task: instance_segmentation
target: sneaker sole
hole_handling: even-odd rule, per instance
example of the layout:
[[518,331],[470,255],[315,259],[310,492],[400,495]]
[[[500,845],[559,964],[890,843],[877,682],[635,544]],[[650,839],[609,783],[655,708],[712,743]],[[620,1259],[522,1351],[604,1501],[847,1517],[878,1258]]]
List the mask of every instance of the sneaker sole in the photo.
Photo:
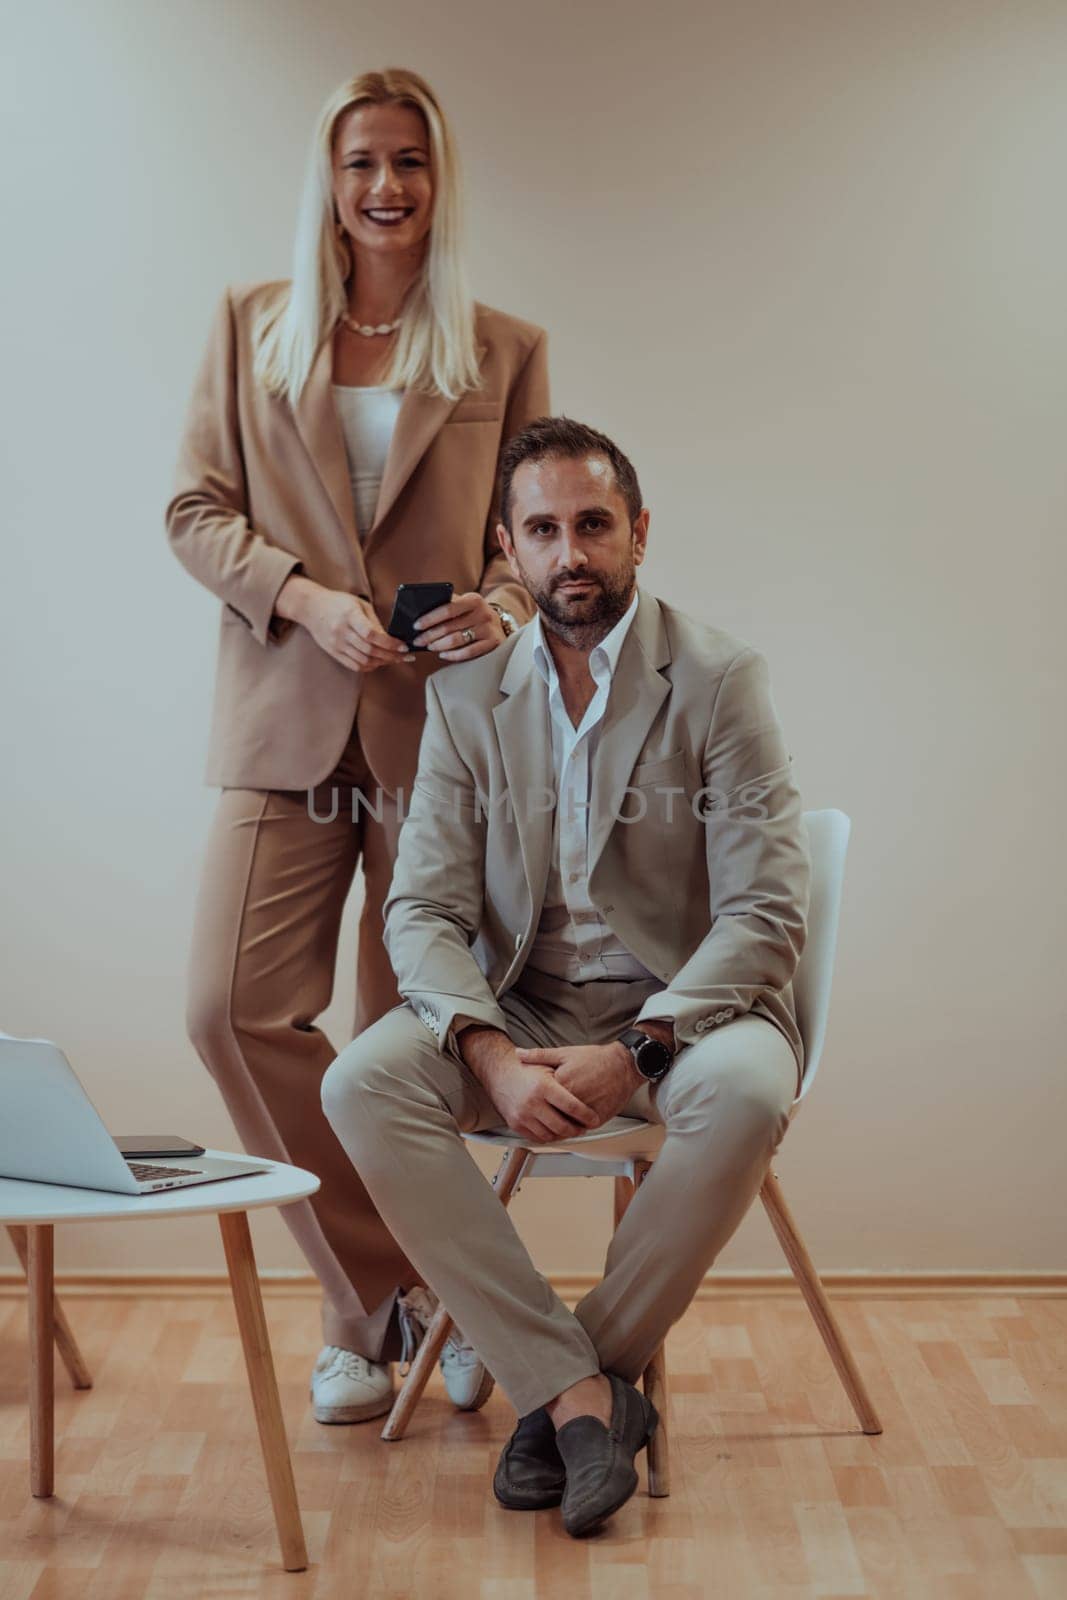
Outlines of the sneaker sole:
[[[395,1396],[390,1394],[382,1399],[351,1406],[336,1406],[312,1405],[313,1415],[317,1422],[325,1424],[345,1424],[370,1420],[388,1413],[393,1407]],[[313,1393],[309,1392],[309,1398],[313,1399]]]

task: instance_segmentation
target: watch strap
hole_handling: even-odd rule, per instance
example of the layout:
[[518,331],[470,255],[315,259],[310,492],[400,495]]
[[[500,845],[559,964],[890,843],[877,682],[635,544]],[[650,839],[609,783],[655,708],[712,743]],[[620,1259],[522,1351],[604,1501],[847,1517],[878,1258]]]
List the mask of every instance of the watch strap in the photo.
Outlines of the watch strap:
[[[646,1081],[658,1082],[665,1076],[673,1062],[674,1053],[669,1046],[636,1028],[630,1028],[618,1037],[630,1052],[637,1070]],[[641,1056],[654,1057],[658,1063],[658,1069],[646,1068],[642,1063]]]

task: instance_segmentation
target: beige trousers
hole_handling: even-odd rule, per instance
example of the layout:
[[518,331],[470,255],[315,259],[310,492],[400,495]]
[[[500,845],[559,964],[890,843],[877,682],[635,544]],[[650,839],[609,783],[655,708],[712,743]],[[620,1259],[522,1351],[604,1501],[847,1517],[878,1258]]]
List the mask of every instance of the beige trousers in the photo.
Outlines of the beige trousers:
[[[400,1243],[523,1416],[587,1375],[609,1369],[633,1382],[690,1302],[705,1273],[745,1216],[787,1127],[797,1084],[797,1062],[786,1037],[765,1019],[748,1014],[717,1028],[698,1044],[683,1047],[659,1087],[641,1086],[622,1112],[664,1124],[666,1136],[660,1155],[632,1201],[609,1246],[602,1280],[571,1313],[536,1269],[510,1219],[464,1145],[460,1132],[500,1126],[500,1115],[458,1054],[443,1052],[411,1007],[401,1004],[344,1049],[322,1080],[322,1103],[327,1117]],[[577,986],[525,970],[518,986],[499,999],[515,1044],[546,1046],[609,1041],[624,1031],[658,983],[599,981]]]
[[[246,1152],[296,1164],[317,1174],[322,1186],[314,1196],[280,1210],[323,1288],[322,1339],[378,1360],[400,1354],[393,1309],[397,1291],[421,1280],[388,1230],[321,1110],[320,1083],[336,1052],[315,1021],[331,1000],[342,912],[357,866],[362,862],[366,895],[359,927],[355,1034],[400,1001],[382,938],[382,909],[395,858],[399,819],[389,795],[379,795],[354,732],[335,772],[309,796],[307,792],[223,789],[208,841],[196,911],[189,972],[187,1023],[191,1040],[215,1080]],[[371,809],[358,803],[353,823],[352,787],[364,793]]]

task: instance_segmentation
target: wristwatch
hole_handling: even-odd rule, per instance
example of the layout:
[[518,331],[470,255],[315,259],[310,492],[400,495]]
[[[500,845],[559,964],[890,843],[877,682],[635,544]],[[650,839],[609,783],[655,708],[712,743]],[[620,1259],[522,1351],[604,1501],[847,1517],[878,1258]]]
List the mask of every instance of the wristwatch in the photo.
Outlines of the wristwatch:
[[500,618],[505,637],[509,637],[518,630],[518,625],[512,614],[496,602],[489,601],[488,603],[497,613]]
[[620,1040],[630,1052],[638,1072],[649,1082],[657,1083],[665,1076],[673,1061],[673,1053],[667,1045],[636,1028],[632,1028],[620,1035]]

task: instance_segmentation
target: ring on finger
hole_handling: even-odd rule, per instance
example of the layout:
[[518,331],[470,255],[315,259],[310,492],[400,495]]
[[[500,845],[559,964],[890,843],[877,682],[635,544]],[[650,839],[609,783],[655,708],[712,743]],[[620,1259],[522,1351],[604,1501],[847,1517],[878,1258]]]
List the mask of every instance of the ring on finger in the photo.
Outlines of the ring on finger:
[[473,628],[468,626],[462,630],[461,636],[465,644],[469,646],[475,641],[476,636]]

